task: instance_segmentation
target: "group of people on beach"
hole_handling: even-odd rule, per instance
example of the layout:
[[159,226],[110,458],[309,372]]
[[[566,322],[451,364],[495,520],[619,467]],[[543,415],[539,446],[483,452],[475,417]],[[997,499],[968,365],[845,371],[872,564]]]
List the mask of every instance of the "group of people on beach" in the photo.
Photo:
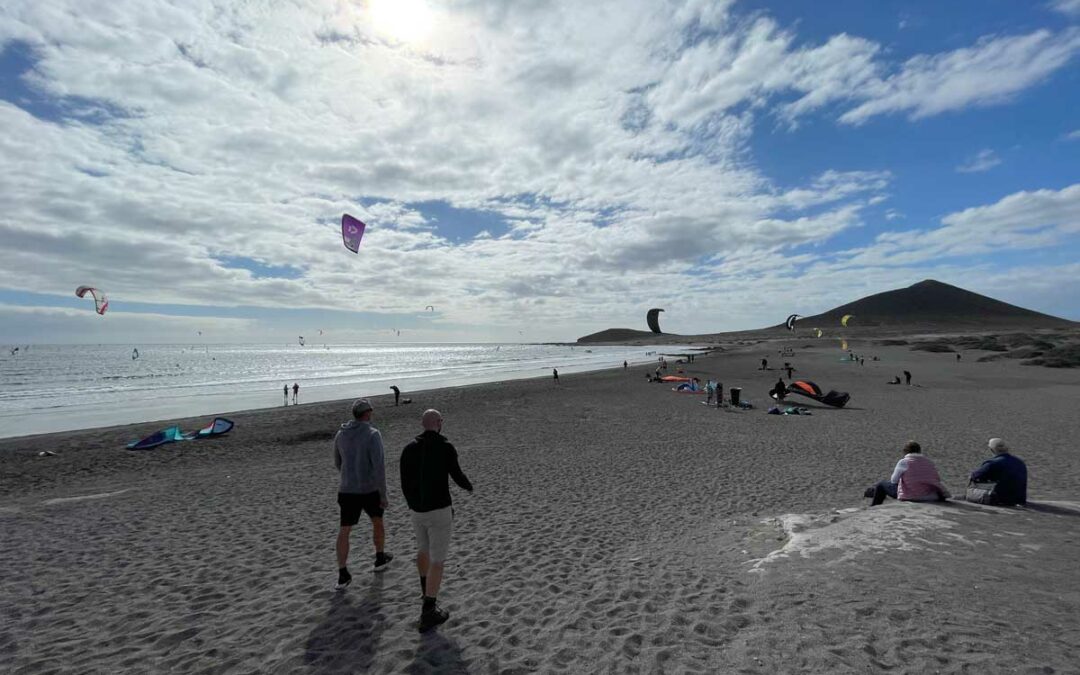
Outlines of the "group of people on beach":
[[[296,382],[292,386],[292,405],[298,405],[298,399],[300,387]],[[283,405],[288,406],[289,404],[289,387],[286,383],[283,388],[284,401]]]
[[[904,455],[897,463],[890,477],[866,489],[863,496],[871,499],[871,506],[881,505],[887,497],[904,501],[944,501],[951,498],[951,494],[943,484],[935,464],[923,454],[920,444],[909,440],[903,449]],[[1012,454],[1008,445],[1000,438],[993,438],[988,441],[988,449],[994,456],[984,462],[969,475],[969,485],[976,488],[975,492],[969,490],[968,498],[975,494],[981,503],[1002,506],[1026,505],[1027,501],[1027,468],[1023,460]]]
[[[445,622],[450,615],[436,603],[453,530],[453,511],[448,479],[472,494],[473,486],[460,467],[456,448],[442,435],[443,417],[439,411],[429,408],[421,416],[422,433],[404,447],[399,460],[401,490],[408,506],[417,543],[416,563],[422,595],[422,604],[418,627],[426,630]],[[383,572],[395,557],[385,550],[384,514],[389,502],[386,481],[384,451],[381,433],[371,424],[374,408],[367,399],[358,399],[351,406],[352,419],[342,425],[334,439],[334,463],[340,474],[337,500],[340,511],[340,526],[336,543],[338,574],[337,589],[343,589],[351,583],[352,577],[347,567],[350,531],[359,521],[361,513],[366,513],[372,524],[375,553],[373,572]]]

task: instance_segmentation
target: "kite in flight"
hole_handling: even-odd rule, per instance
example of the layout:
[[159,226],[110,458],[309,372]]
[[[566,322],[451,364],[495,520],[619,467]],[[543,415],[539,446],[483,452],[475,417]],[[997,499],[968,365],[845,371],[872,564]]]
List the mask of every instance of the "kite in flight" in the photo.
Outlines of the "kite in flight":
[[856,315],[847,314],[849,315],[844,315],[841,320],[841,322],[842,326],[847,327],[848,323],[849,320],[855,316]]
[[300,346],[304,346],[305,344],[305,339],[303,336],[299,336],[298,338]]
[[653,308],[647,311],[647,322],[651,331],[658,334],[662,333],[658,321],[658,314],[666,310],[659,308]]
[[794,331],[794,326],[796,319],[801,318],[801,315],[793,314],[786,319],[785,325],[789,331]]
[[814,329],[817,338],[821,338],[823,334],[822,330],[820,328],[816,328]]
[[343,214],[341,222],[343,242],[345,247],[354,253],[357,253],[366,227],[365,223],[347,214]]
[[132,354],[132,360],[138,360],[140,356],[139,352],[137,348],[134,348]]
[[76,296],[82,298],[89,292],[95,301],[95,311],[100,315],[104,315],[108,308],[108,300],[106,294],[98,289],[87,286],[79,286],[76,290]]
[[425,311],[429,310],[433,312],[434,311],[434,307],[430,305],[429,305],[425,307]]

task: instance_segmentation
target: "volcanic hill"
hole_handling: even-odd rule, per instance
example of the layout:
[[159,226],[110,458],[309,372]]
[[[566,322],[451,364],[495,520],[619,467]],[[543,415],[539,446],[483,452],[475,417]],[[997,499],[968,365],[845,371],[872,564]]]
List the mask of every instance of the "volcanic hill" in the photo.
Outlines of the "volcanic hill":
[[1029,310],[947,284],[933,280],[925,280],[908,287],[875,294],[835,308],[824,313],[800,319],[801,325],[837,325],[845,314],[853,315],[848,327],[911,327],[952,329],[993,327],[1018,329],[1073,328],[1079,327],[1076,322]]
[[[849,334],[873,332],[962,332],[994,330],[1078,329],[1080,323],[1033,311],[934,280],[925,280],[908,287],[874,294],[816,315],[800,318],[797,327],[837,328],[843,315],[853,315],[847,330]],[[652,344],[665,342],[698,343],[737,338],[758,338],[787,333],[784,324],[756,330],[696,335],[659,334],[624,328],[613,328],[579,338],[578,343],[619,343]]]

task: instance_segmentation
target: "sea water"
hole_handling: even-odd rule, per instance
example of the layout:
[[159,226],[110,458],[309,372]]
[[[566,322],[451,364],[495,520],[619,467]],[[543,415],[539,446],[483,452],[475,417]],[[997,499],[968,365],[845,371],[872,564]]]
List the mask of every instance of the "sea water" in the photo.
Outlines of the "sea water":
[[632,364],[655,362],[658,354],[688,351],[686,346],[577,346],[538,344],[431,344],[427,343],[309,344],[305,346],[276,344],[98,345],[23,345],[15,355],[7,347],[0,356],[0,437],[6,437],[270,407],[284,405],[283,387],[298,384],[300,404],[389,393],[389,385],[397,385],[405,395],[418,390],[550,375],[552,367],[568,373],[620,366],[625,359]]

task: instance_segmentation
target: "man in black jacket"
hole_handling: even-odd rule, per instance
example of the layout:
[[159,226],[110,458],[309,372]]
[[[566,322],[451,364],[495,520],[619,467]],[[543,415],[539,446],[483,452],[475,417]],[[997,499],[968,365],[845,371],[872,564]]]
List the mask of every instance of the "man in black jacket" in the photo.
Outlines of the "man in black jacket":
[[438,606],[436,600],[443,576],[444,564],[451,538],[453,515],[448,483],[448,476],[463,489],[472,492],[473,486],[459,467],[456,449],[441,433],[443,419],[438,410],[428,409],[422,416],[423,433],[405,447],[401,455],[400,466],[402,490],[410,510],[418,545],[417,565],[423,597],[423,606],[419,626],[422,631],[447,621],[449,613]]

